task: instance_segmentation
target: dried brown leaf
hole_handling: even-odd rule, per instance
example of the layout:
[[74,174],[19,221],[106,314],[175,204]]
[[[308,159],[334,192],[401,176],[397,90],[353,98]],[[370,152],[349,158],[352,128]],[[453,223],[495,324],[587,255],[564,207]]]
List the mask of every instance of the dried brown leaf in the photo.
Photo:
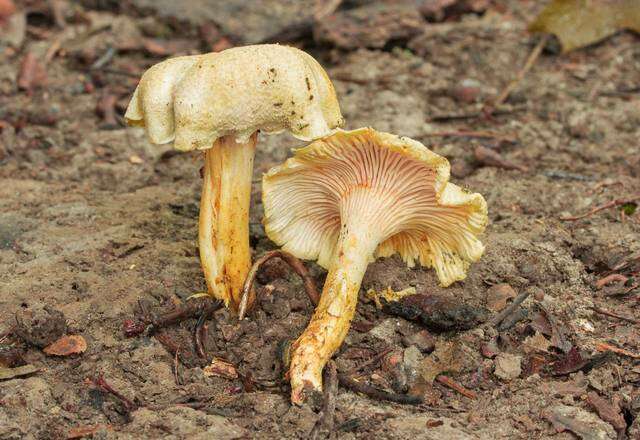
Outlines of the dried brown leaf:
[[620,408],[607,401],[595,392],[589,392],[587,395],[587,403],[596,410],[601,419],[611,424],[616,431],[622,431],[626,429],[626,423],[624,418],[620,411]]
[[423,379],[429,384],[433,382],[437,376],[444,372],[449,372],[456,373],[460,372],[463,366],[461,348],[459,344],[452,342],[439,341],[436,345],[434,352],[429,356],[425,358],[421,366],[420,373]]
[[502,284],[497,284],[491,287],[487,290],[486,303],[487,308],[491,310],[496,312],[500,311],[505,308],[508,300],[516,297],[517,295],[514,289],[510,285],[505,283],[500,283]]
[[640,8],[637,0],[553,0],[540,14],[529,27],[530,32],[539,32],[553,34],[560,40],[564,52],[587,46],[602,40],[623,29],[629,29],[640,33]]
[[70,356],[68,355],[83,353],[87,348],[87,344],[84,338],[80,335],[65,335],[43,349],[46,354],[56,356]]

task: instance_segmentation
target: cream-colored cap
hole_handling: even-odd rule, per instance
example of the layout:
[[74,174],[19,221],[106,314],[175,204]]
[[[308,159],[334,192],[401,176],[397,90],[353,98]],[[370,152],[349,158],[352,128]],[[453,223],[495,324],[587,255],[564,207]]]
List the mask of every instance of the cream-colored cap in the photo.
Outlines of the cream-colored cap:
[[450,169],[447,159],[432,152],[416,140],[376,131],[369,127],[352,131],[339,131],[333,135],[316,141],[304,148],[295,151],[295,155],[283,164],[270,170],[263,178],[263,201],[265,212],[265,230],[270,239],[287,251],[300,258],[316,260],[327,269],[333,260],[345,212],[362,217],[361,225],[376,232],[380,242],[371,258],[398,253],[411,268],[417,261],[424,266],[434,267],[443,287],[465,278],[469,265],[481,257],[484,247],[478,238],[488,223],[487,206],[483,197],[448,182]]
[[334,88],[325,71],[313,57],[296,48],[272,44],[228,48],[221,52],[168,59],[148,69],[142,77],[124,116],[130,125],[145,126],[150,141],[159,145],[174,141],[174,148],[183,151],[210,148],[220,136],[234,136],[237,142],[246,142],[257,129],[271,134],[287,130],[296,138],[307,141],[327,135],[344,123]]

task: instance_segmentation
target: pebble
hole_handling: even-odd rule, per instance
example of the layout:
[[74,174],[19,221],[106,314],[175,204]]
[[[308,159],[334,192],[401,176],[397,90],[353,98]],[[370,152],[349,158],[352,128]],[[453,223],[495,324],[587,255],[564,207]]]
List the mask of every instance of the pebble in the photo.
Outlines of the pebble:
[[522,371],[521,365],[523,357],[507,353],[501,353],[496,357],[494,374],[502,380],[509,381],[519,377]]

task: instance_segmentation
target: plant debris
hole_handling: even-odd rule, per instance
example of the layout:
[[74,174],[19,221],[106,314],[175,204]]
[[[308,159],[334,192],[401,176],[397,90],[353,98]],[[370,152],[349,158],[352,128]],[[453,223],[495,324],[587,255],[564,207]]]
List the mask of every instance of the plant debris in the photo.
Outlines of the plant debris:
[[598,414],[602,420],[611,424],[618,433],[622,432],[626,429],[627,425],[619,407],[614,405],[603,398],[593,391],[587,394],[587,402]]
[[80,335],[65,335],[43,349],[46,354],[54,356],[67,356],[75,354],[79,354],[85,352],[87,348],[87,344],[84,338]]
[[214,376],[217,377],[222,377],[228,379],[237,379],[239,376],[238,372],[235,366],[231,363],[222,359],[214,357],[209,365],[206,366],[203,370],[204,375],[210,377]]
[[587,46],[602,40],[623,29],[629,29],[640,33],[640,9],[636,0],[552,0],[528,28],[532,32],[542,32],[555,35],[561,42],[563,53]]
[[380,298],[385,312],[394,315],[400,316],[408,320],[420,322],[428,328],[436,331],[465,330],[473,328],[486,321],[488,314],[486,309],[451,301],[441,296],[416,294],[401,297],[398,301],[387,302],[384,297]]

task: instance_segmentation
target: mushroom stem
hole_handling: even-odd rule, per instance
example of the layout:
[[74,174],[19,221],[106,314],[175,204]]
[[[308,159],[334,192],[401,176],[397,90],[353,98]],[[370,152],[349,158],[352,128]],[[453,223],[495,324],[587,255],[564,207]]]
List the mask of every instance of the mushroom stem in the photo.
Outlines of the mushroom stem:
[[292,388],[291,397],[292,404],[301,404],[305,399],[306,391],[322,391],[322,369],[344,341],[355,313],[360,286],[366,269],[379,242],[375,234],[363,223],[372,220],[369,216],[360,214],[360,221],[355,224],[343,221],[340,236],[319,303],[309,325],[293,345],[289,374]]
[[249,213],[253,164],[257,136],[255,132],[246,143],[237,143],[232,136],[226,136],[218,139],[213,146],[205,152],[204,180],[200,206],[199,229],[199,242],[200,258],[209,293],[236,309],[242,293],[243,284],[251,265],[251,256],[249,244]]

